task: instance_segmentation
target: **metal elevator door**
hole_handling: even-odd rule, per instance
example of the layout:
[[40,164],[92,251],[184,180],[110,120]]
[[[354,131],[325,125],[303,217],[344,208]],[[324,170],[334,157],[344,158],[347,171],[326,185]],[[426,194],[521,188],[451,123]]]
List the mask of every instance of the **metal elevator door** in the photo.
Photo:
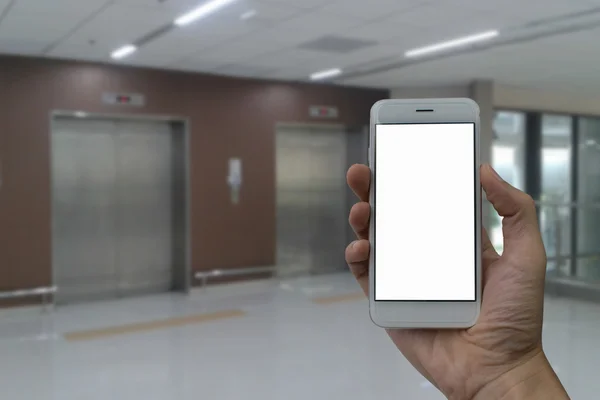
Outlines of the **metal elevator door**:
[[346,134],[341,128],[291,127],[279,127],[276,136],[277,214],[277,257],[278,275],[286,276],[327,273],[344,269],[344,250],[347,234],[347,195],[345,182],[346,158]]
[[166,123],[59,118],[54,121],[52,139],[53,225],[53,262],[54,278],[59,290],[57,301],[63,303],[122,297],[134,294],[169,291],[172,287],[172,151],[171,127]]

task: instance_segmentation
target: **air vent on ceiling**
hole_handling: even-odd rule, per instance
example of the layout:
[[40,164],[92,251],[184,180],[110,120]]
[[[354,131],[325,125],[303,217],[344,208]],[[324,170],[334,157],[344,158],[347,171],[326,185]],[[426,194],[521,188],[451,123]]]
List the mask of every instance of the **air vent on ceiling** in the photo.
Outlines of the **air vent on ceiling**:
[[328,35],[300,45],[299,48],[332,53],[338,53],[342,54],[351,52],[368,47],[376,45],[376,41],[365,40],[338,36]]

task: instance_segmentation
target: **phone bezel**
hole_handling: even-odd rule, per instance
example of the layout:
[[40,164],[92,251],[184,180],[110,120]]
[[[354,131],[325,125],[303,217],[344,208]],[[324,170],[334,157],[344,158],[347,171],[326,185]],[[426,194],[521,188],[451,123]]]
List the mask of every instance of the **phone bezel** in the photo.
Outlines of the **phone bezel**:
[[[473,100],[456,98],[457,99],[425,99],[383,100],[375,104],[371,110],[371,124],[369,138],[369,165],[371,169],[371,188],[376,184],[373,161],[375,160],[375,128],[376,124],[393,124],[460,123],[473,123],[475,127],[475,151],[474,164],[476,185],[475,190],[476,215],[481,216],[481,194],[479,173],[480,157],[480,126],[478,105]],[[370,315],[375,324],[388,328],[460,328],[473,326],[479,315],[481,300],[481,235],[475,234],[476,264],[476,301],[374,301],[374,279],[370,279]],[[374,244],[374,218],[370,219],[370,242]],[[370,276],[374,278],[374,259],[372,251],[369,262]],[[370,191],[370,202],[373,216],[375,205],[374,190]],[[475,219],[475,232],[481,232],[481,217]]]

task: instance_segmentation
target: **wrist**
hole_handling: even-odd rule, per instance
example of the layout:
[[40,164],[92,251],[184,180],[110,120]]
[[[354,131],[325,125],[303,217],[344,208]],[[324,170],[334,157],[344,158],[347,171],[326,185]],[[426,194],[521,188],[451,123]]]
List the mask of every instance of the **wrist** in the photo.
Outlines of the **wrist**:
[[485,386],[477,393],[473,400],[519,400],[523,399],[534,400],[540,399],[547,400],[562,400],[569,399],[567,394],[542,350],[540,352],[527,361],[513,368]]

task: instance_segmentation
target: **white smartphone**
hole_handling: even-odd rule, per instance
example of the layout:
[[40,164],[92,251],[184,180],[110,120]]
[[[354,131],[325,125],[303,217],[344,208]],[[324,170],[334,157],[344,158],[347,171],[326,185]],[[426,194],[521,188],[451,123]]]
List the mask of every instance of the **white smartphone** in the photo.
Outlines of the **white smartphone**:
[[472,99],[450,99],[383,100],[372,106],[369,149],[369,161],[371,172],[370,202],[371,206],[370,231],[370,315],[375,324],[388,328],[466,328],[474,325],[479,315],[481,302],[481,207],[479,134],[480,122],[478,105]]

